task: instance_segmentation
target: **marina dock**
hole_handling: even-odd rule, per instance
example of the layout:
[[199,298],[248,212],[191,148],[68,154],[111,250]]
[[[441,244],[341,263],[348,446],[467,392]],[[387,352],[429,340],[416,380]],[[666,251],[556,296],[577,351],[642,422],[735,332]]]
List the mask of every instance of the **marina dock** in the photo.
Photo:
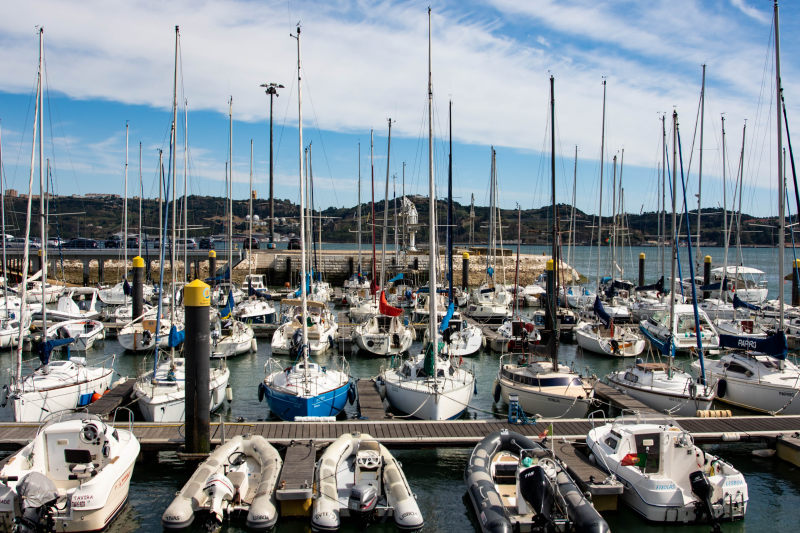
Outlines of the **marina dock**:
[[[553,428],[552,437],[558,440],[583,441],[591,427],[605,423],[603,419],[543,419],[532,424],[520,425],[511,424],[503,419],[437,421],[385,420],[348,420],[329,422],[299,422],[265,421],[211,423],[211,444],[216,445],[235,435],[257,434],[263,436],[274,445],[287,446],[296,441],[312,441],[318,445],[330,443],[343,433],[368,433],[388,447],[405,448],[472,447],[490,433],[506,429],[536,438],[552,424]],[[741,416],[726,418],[681,417],[672,420],[690,433],[698,444],[770,440],[800,432],[800,415],[782,416]],[[139,440],[143,451],[179,451],[184,443],[184,424],[135,422],[131,427]],[[0,450],[16,450],[28,443],[36,434],[38,423],[0,423]],[[670,419],[660,415],[652,418],[639,415],[641,419],[651,421],[665,421]],[[625,416],[632,421],[637,419],[636,415]]]

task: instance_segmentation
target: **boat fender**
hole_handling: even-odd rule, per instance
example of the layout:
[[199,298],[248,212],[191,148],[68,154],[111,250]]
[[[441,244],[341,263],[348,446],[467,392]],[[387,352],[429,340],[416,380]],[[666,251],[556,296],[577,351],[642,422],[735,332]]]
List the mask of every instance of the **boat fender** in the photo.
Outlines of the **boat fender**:
[[353,383],[351,383],[347,393],[348,401],[352,406],[355,402],[357,397],[356,390]]
[[573,480],[562,470],[556,476],[558,490],[566,502],[568,515],[574,523],[576,531],[596,533],[610,533],[610,528],[607,523],[593,506],[585,494],[580,491]]
[[499,403],[501,396],[501,388],[499,382],[495,381],[494,391],[493,394],[493,398],[495,403]]
[[329,336],[328,338],[328,342],[331,349],[334,349],[335,347],[335,342],[333,336]]
[[727,390],[727,383],[725,379],[720,379],[717,384],[717,396],[720,398],[724,398],[726,394]]
[[697,385],[696,383],[692,381],[689,385],[689,395],[691,399],[695,399],[697,394]]
[[257,350],[257,341],[254,337],[252,340],[251,338],[250,348],[251,352],[256,352]]
[[258,397],[259,403],[263,402],[265,394],[265,389],[264,391],[265,386],[264,383],[260,383],[258,387]]

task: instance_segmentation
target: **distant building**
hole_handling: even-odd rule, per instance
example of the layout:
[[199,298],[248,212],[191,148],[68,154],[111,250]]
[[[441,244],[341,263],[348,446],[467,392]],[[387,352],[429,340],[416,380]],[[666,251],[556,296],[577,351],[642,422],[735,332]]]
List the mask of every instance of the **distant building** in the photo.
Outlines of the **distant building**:
[[18,197],[18,191],[15,189],[10,189],[6,190],[6,196],[11,198],[15,198]]

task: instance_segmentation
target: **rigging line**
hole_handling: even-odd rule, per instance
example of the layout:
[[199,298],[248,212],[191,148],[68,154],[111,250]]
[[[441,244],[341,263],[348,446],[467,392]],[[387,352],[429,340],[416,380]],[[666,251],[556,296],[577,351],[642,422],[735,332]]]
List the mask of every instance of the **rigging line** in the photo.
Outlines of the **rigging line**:
[[[311,91],[309,79],[303,68],[303,73],[305,77],[306,93],[311,105],[314,122],[317,132],[317,136],[321,145],[322,145],[323,157],[325,161],[328,172],[328,177],[331,184],[331,189],[333,193],[335,205],[339,205],[336,189],[333,179],[333,174],[330,165],[325,146],[324,137],[322,134],[322,129],[319,123],[315,108]],[[322,211],[321,206],[320,208],[320,214]]]

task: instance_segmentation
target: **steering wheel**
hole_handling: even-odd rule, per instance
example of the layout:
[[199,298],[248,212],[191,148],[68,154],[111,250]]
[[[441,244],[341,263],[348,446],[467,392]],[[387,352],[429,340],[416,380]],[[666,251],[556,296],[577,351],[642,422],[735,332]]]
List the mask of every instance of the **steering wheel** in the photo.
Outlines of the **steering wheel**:
[[235,451],[228,456],[228,461],[231,466],[238,466],[242,464],[246,461],[247,457],[245,453],[241,451]]
[[99,428],[92,422],[84,424],[80,434],[81,439],[85,442],[93,442],[97,440],[99,435]]
[[365,467],[369,468],[373,468],[379,465],[380,461],[380,457],[377,452],[373,450],[369,450],[364,453],[358,457],[359,464]]

